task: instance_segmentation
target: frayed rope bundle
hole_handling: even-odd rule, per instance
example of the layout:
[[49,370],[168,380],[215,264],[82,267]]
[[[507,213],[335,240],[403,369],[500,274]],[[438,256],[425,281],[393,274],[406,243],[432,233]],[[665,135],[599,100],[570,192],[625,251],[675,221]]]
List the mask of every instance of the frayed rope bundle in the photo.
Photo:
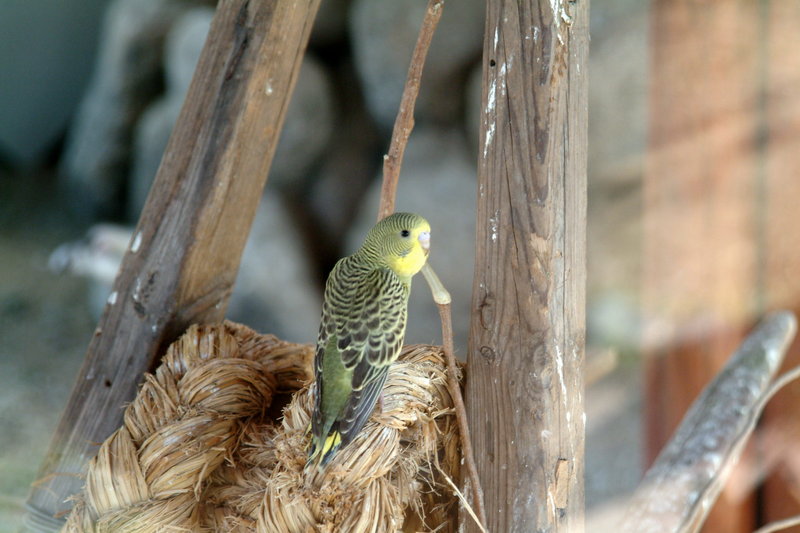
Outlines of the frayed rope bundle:
[[[451,399],[446,386],[444,357],[438,346],[408,345],[388,375],[383,412],[376,412],[356,440],[340,451],[323,472],[304,472],[309,417],[313,403],[314,385],[298,390],[312,379],[313,346],[286,343],[270,335],[260,335],[243,326],[230,323],[216,326],[194,326],[170,348],[154,375],[148,375],[137,397],[126,409],[123,426],[104,442],[88,468],[85,486],[62,532],[107,532],[226,531],[239,532],[312,532],[455,531],[456,501],[443,476],[458,480],[460,455]],[[279,423],[267,414],[274,395],[297,391]]]

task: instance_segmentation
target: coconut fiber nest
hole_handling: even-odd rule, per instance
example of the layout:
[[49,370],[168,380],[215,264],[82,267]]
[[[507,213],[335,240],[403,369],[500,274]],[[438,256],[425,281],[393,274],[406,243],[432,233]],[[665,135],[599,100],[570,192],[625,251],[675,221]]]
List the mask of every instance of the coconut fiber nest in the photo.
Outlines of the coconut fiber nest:
[[353,443],[341,449],[324,470],[304,472],[309,437],[307,433],[315,390],[313,382],[313,346],[288,343],[232,323],[210,326],[193,326],[170,347],[155,373],[146,375],[136,399],[125,409],[124,424],[101,445],[96,457],[89,464],[84,486],[62,532],[315,532],[456,531],[457,502],[445,476],[457,481],[460,461],[457,427],[446,382],[444,355],[438,346],[408,345],[390,371],[385,386],[383,412],[376,411]]

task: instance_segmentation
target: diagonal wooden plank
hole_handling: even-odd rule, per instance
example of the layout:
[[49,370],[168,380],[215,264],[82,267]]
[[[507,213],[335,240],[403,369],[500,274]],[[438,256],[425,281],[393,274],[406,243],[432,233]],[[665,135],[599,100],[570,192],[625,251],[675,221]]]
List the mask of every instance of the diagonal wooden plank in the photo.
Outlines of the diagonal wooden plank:
[[82,487],[79,475],[99,444],[121,423],[123,405],[134,396],[142,373],[150,368],[163,351],[189,324],[219,321],[223,318],[249,228],[256,211],[319,1],[221,0],[185,102],[129,248],[72,393],[28,501],[27,527],[32,531],[52,531],[60,525],[54,518],[71,507],[65,499]]

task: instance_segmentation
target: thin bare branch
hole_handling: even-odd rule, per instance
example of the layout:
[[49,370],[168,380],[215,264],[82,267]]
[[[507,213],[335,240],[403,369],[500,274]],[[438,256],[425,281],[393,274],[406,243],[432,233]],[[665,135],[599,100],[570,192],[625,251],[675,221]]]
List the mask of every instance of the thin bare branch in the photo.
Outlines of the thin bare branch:
[[787,385],[791,382],[800,378],[800,366],[791,369],[780,376],[779,376],[766,392],[756,408],[758,413],[762,412],[766,406],[766,405],[778,391]]
[[481,528],[485,529],[486,520],[483,495],[472,448],[470,432],[468,424],[466,411],[461,393],[459,373],[454,353],[452,326],[450,305],[451,297],[428,262],[423,268],[422,272],[431,289],[433,296],[438,308],[442,326],[443,348],[447,362],[448,374],[448,387],[452,394],[462,447],[462,455],[468,479],[474,495],[474,510]]
[[397,185],[404,152],[411,132],[414,126],[413,112],[419,91],[422,72],[429,48],[437,25],[441,16],[444,0],[429,0],[425,15],[412,58],[402,96],[399,111],[394,126],[389,151],[384,157],[382,190],[378,216],[378,221],[394,212]]

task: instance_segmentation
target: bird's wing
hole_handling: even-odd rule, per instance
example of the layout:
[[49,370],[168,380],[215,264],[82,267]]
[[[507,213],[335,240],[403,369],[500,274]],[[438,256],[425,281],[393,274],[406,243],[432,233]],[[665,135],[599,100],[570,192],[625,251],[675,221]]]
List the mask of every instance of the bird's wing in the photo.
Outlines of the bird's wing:
[[336,329],[337,343],[345,367],[353,370],[352,391],[340,417],[338,428],[344,444],[350,442],[365,424],[383,387],[389,367],[400,352],[405,331],[407,303],[409,288],[389,269],[377,269],[365,276],[356,296],[352,300],[347,320],[338,324]]

